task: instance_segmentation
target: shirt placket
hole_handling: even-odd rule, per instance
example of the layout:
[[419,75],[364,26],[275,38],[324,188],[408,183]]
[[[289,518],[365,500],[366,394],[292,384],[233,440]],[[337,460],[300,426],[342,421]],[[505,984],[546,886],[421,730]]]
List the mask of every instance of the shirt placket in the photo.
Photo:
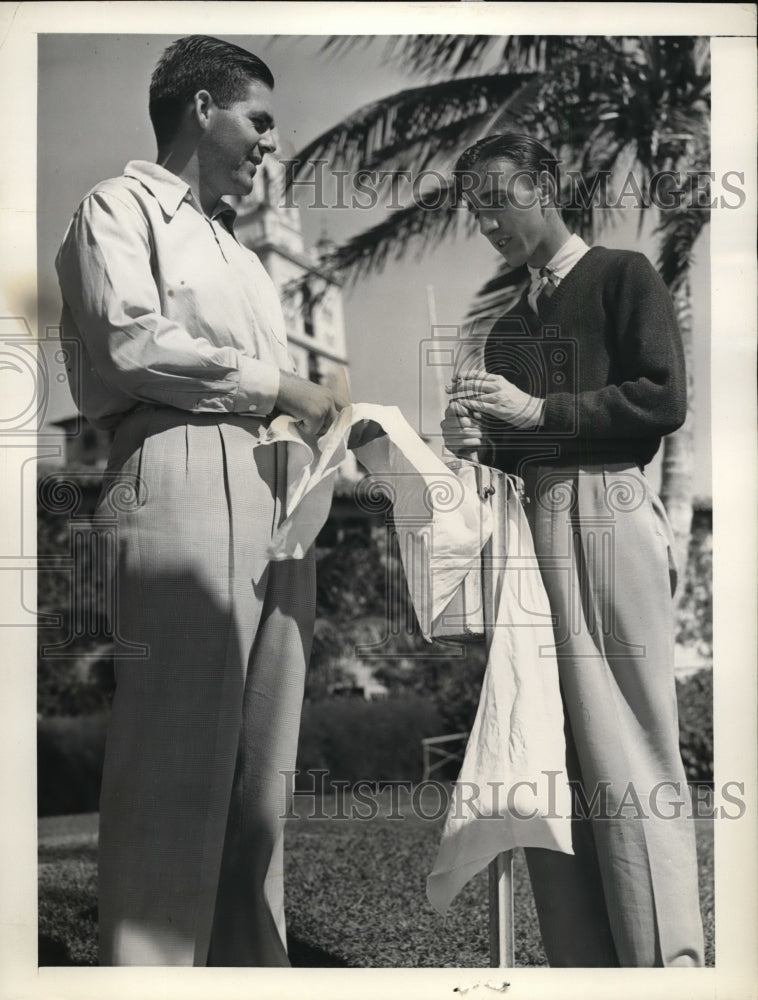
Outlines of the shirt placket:
[[215,222],[216,221],[205,216],[206,220],[210,228],[219,251],[224,261],[229,265],[230,262],[219,238]]

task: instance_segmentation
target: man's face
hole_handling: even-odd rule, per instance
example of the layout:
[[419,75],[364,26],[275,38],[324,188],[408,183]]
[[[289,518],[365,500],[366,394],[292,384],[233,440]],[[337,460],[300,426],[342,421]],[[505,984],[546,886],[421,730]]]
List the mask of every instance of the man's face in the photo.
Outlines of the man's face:
[[246,94],[226,108],[211,104],[207,126],[201,148],[202,183],[218,195],[248,195],[252,190],[255,173],[265,153],[276,150],[276,144],[272,131],[274,127],[272,104],[272,91],[260,81],[249,81]]
[[495,159],[479,166],[463,179],[464,195],[469,211],[476,216],[481,232],[513,268],[528,262],[538,253],[547,234],[544,212],[540,200],[540,191],[527,171],[504,159]]

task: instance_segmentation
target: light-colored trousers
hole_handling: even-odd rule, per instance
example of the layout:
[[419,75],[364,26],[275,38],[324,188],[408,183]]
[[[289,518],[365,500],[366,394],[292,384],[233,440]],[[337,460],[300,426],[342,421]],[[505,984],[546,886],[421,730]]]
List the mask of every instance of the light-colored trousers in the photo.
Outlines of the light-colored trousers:
[[195,415],[166,408],[143,408],[127,417],[117,431],[98,514],[117,517],[116,594],[117,615],[116,688],[108,737],[100,806],[99,873],[100,963],[106,965],[288,965],[284,927],[282,837],[296,749],[315,604],[314,554],[303,560],[268,563],[266,547],[281,517],[285,467],[283,445],[252,446],[262,422],[254,418]]
[[703,938],[698,896],[698,874],[690,800],[678,744],[678,722],[673,668],[675,571],[670,527],[661,503],[636,465],[617,464],[569,468],[527,467],[524,477],[528,516],[552,613],[560,680],[566,715],[567,761],[571,780],[581,785],[583,795],[572,822],[575,856],[535,849],[526,852],[544,945],[550,966],[682,966],[703,964]]

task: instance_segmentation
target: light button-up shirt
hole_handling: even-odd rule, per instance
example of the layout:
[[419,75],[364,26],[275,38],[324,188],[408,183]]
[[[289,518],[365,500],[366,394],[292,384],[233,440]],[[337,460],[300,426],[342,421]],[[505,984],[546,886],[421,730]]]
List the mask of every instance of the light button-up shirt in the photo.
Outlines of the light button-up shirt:
[[55,262],[64,302],[62,321],[63,336],[79,342],[81,356],[68,372],[72,393],[79,409],[95,426],[110,427],[141,402],[164,405],[196,412],[266,415],[273,409],[279,387],[279,372],[296,370],[287,349],[284,320],[277,291],[256,255],[236,241],[231,228],[235,210],[221,201],[211,219],[204,215],[185,182],[157,164],[132,160],[121,177],[102,182],[86,196],[72,219]]

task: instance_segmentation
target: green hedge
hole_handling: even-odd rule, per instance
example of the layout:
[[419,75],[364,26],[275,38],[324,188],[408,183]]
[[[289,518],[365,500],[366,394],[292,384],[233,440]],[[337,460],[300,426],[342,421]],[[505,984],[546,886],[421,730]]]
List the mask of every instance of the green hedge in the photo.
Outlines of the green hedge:
[[295,787],[310,790],[314,781],[306,772],[324,769],[329,772],[326,780],[355,782],[363,780],[382,782],[396,780],[421,781],[423,774],[421,740],[426,737],[440,735],[443,731],[443,723],[431,699],[415,695],[405,695],[384,701],[366,702],[356,698],[333,698],[304,704],[297,761],[297,767],[300,772]]
[[71,717],[39,718],[37,735],[38,781],[37,787],[38,814],[42,816],[94,812],[98,807],[108,714],[104,713]]
[[[432,698],[406,692],[381,702],[365,702],[356,698],[330,698],[304,704],[297,763],[300,774],[295,787],[310,791],[314,780],[305,772],[324,769],[330,773],[326,780],[353,781],[421,780],[422,776],[421,738],[450,732]],[[105,712],[95,715],[39,719],[38,728],[38,804],[40,816],[97,811],[107,719]],[[677,684],[682,755],[689,781],[713,782],[712,678],[711,671],[702,671]]]
[[680,739],[680,747],[688,781],[712,783],[713,779],[713,675],[711,670],[702,670],[686,679],[677,681],[677,697],[679,709]]

